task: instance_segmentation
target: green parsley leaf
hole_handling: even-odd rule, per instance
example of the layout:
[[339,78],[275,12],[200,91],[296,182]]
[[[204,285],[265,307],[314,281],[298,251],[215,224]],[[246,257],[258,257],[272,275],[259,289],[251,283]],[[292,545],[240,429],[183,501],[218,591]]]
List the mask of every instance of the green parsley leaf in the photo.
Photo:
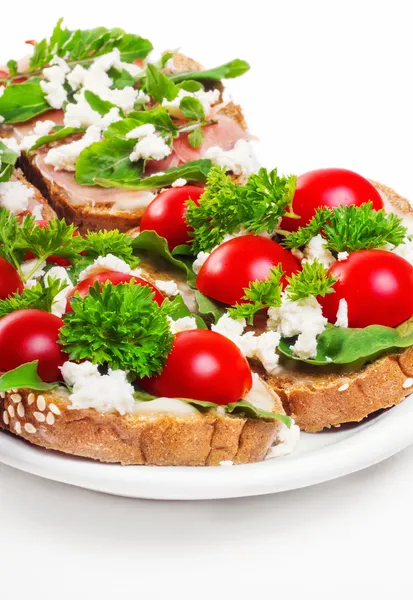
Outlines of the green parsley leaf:
[[70,136],[78,134],[82,134],[85,132],[85,128],[63,127],[58,129],[54,128],[54,133],[44,136],[40,137],[36,142],[29,150],[29,154],[33,152],[43,145],[51,144],[53,142],[58,141]]
[[240,186],[234,183],[224,170],[217,166],[213,166],[209,172],[206,189],[198,205],[189,200],[186,216],[187,223],[193,228],[193,240],[192,247],[194,255],[201,251],[209,252],[220,243],[227,233],[232,234],[238,231],[243,226],[246,230],[257,234],[265,231],[271,234],[276,231],[280,217],[285,215],[292,216],[290,212],[295,186],[296,177],[278,177],[276,169],[270,172],[262,168],[257,175],[250,176],[246,185]]
[[51,109],[50,106],[46,100],[45,95],[39,83],[27,81],[19,84],[12,84],[5,88],[3,93],[0,97],[0,114],[3,118],[5,123],[9,124],[27,121]]
[[310,296],[324,296],[334,292],[333,286],[336,280],[317,259],[312,262],[305,262],[301,271],[289,277],[287,275],[288,286],[286,290],[288,298],[294,301],[306,298]]
[[172,347],[173,337],[169,325],[166,306],[159,307],[153,299],[153,294],[148,286],[138,286],[132,281],[127,284],[114,285],[107,283],[100,288],[97,282],[85,298],[75,296],[71,303],[74,312],[63,315],[64,325],[61,330],[59,341],[72,360],[80,360],[87,359],[96,364],[107,364],[114,369],[123,369],[135,373],[140,377],[150,376],[160,372]]
[[16,368],[3,374],[0,378],[0,392],[6,392],[13,389],[28,389],[42,391],[50,390],[60,385],[57,383],[47,383],[42,381],[37,374],[38,360],[32,362],[23,364]]
[[[20,264],[25,254],[25,249],[19,249],[17,245],[21,229],[19,221],[17,217],[4,208],[0,208],[0,256],[15,266],[20,271]],[[27,227],[34,226],[34,218],[31,216],[25,216],[22,222],[22,227]]]
[[178,94],[178,88],[166,75],[162,73],[152,64],[148,64],[146,70],[146,76],[144,84],[147,93],[159,103],[161,103],[164,99],[171,101],[175,99]]
[[195,148],[197,148],[201,146],[204,138],[204,134],[203,131],[201,127],[198,127],[188,134],[188,141],[191,146]]
[[281,281],[284,274],[280,266],[272,267],[269,277],[264,281],[254,281],[250,283],[249,287],[244,289],[245,294],[242,299],[246,302],[239,304],[238,302],[234,307],[229,309],[230,318],[237,319],[245,318],[250,325],[252,325],[254,316],[258,311],[272,307],[279,307],[281,304],[281,296],[283,287]]
[[212,69],[200,71],[192,71],[180,72],[169,75],[170,79],[177,83],[179,83],[189,79],[197,81],[206,80],[218,80],[239,77],[248,71],[250,67],[247,62],[239,59],[235,59],[232,61]]
[[18,310],[31,309],[36,309],[44,311],[51,312],[52,305],[55,298],[62,290],[66,288],[68,284],[57,279],[48,278],[48,287],[42,286],[39,282],[31,288],[25,288],[22,294],[15,294],[6,299],[0,300],[0,319],[8,314]]
[[9,181],[14,171],[16,162],[18,157],[17,153],[13,151],[0,140],[0,182],[5,182]]
[[198,120],[203,121],[205,118],[205,114],[204,109],[200,101],[196,98],[189,96],[184,96],[180,102],[180,109],[186,119]]
[[48,227],[40,227],[36,225],[33,218],[29,217],[25,217],[17,231],[17,238],[14,245],[15,249],[30,250],[40,261],[44,261],[51,256],[58,256],[66,258],[70,260],[76,260],[79,254],[84,248],[84,242],[82,238],[74,235],[76,228],[72,225],[68,225],[64,219],[60,220],[56,219],[48,222]]
[[311,239],[320,233],[320,231],[331,217],[331,212],[329,208],[321,207],[316,210],[315,215],[305,227],[301,227],[295,232],[289,233],[282,242],[284,246],[290,249],[298,249],[308,244]]

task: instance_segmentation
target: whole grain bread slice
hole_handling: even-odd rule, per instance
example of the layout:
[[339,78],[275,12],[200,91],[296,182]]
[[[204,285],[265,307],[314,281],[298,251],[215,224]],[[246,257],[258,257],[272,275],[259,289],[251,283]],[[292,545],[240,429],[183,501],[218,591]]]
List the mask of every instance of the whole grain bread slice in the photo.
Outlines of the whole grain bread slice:
[[[42,393],[24,389],[0,394],[0,427],[36,445],[44,448],[108,463],[120,463],[124,465],[193,466],[210,466],[219,465],[221,461],[231,461],[235,464],[253,463],[263,460],[271,447],[277,443],[277,437],[283,425],[277,420],[265,420],[213,413],[199,413],[194,415],[148,414],[127,414],[123,416],[116,412],[102,413],[94,409],[71,409],[68,392],[62,388]],[[275,412],[285,414],[280,399],[273,393]]]

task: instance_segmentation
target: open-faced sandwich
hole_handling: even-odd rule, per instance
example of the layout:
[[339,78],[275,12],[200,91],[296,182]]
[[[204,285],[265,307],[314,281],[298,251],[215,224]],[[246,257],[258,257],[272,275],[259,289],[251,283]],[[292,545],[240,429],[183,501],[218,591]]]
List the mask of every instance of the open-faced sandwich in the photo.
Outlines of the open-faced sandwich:
[[209,71],[179,53],[166,52],[157,60],[151,59],[151,42],[119,30],[68,31],[59,22],[50,38],[35,44],[30,60],[8,62],[0,81],[0,427],[43,447],[108,462],[142,465],[211,465],[247,463],[291,453],[300,431],[315,432],[353,422],[399,403],[413,389],[413,211],[409,203],[388,188],[345,169],[321,169],[295,178],[258,168],[240,108],[224,99],[222,80],[243,74],[249,66],[238,59]]

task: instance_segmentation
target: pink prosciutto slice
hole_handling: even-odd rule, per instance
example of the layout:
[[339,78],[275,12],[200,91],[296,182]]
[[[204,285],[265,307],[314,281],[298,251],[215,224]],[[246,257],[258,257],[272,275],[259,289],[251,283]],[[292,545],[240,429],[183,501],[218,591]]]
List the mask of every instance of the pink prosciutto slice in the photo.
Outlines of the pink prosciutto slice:
[[15,138],[19,141],[23,139],[26,136],[32,133],[32,131],[37,122],[52,121],[57,125],[63,125],[64,113],[62,110],[55,110],[51,109],[51,110],[38,116],[31,120],[23,123],[18,124],[13,127],[13,133]]

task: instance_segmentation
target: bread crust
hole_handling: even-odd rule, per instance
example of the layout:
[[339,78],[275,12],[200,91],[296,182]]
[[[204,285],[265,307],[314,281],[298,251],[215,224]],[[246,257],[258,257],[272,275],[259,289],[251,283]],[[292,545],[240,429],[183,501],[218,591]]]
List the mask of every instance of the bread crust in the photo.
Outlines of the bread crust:
[[[158,415],[121,415],[114,413],[103,414],[93,409],[70,410],[67,392],[59,389],[46,392],[22,390],[0,394],[0,427],[38,446],[51,450],[108,463],[120,463],[124,465],[189,466],[217,466],[222,461],[231,461],[235,464],[253,463],[263,460],[276,439],[282,425],[279,421],[266,421],[236,416],[207,413],[192,416]],[[275,398],[275,410],[285,414],[279,398]]]

